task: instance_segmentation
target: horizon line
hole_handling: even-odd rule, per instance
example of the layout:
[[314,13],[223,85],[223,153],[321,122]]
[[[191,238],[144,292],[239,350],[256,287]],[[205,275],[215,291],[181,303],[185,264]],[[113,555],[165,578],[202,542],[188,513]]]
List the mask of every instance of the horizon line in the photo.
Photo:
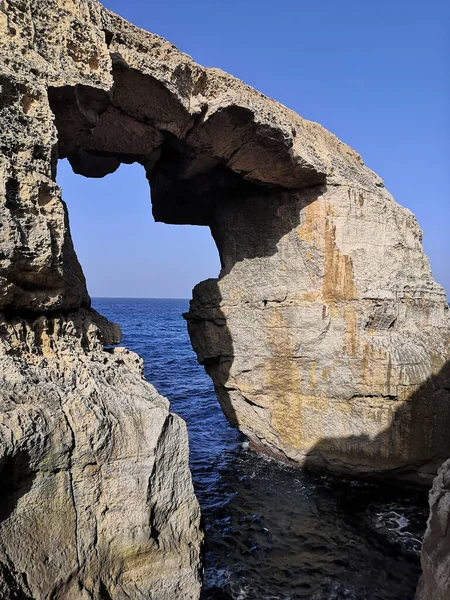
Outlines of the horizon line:
[[120,299],[137,300],[141,299],[150,300],[190,300],[190,298],[182,297],[158,297],[152,296],[154,297],[134,296],[90,296],[91,300],[98,299]]

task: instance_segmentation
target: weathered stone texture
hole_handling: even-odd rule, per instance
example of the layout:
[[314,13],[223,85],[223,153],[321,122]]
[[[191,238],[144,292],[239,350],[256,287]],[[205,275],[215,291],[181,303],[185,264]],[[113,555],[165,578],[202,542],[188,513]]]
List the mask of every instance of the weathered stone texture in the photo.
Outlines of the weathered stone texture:
[[111,60],[102,26],[103,7],[93,2],[18,2],[0,2],[0,308],[3,312],[0,344],[0,470],[1,492],[0,529],[0,597],[45,600],[152,598],[160,600],[198,598],[200,589],[201,549],[200,515],[189,472],[187,435],[184,423],[169,412],[168,402],[144,381],[140,359],[126,350],[103,351],[103,345],[119,342],[119,330],[91,311],[85,280],[72,246],[66,209],[55,181],[57,160],[60,155],[49,90],[65,86],[72,90],[84,133],[95,124],[106,90],[112,86]]
[[40,317],[31,323],[19,318],[0,323],[2,337],[7,335],[9,342],[0,342],[0,463],[1,493],[0,516],[0,597],[64,600],[102,598],[171,599],[176,598],[194,599],[198,597],[200,586],[200,510],[193,491],[188,464],[188,447],[185,423],[169,411],[169,402],[144,380],[142,360],[122,347],[105,352],[101,341],[111,342],[118,333],[109,327],[102,333],[88,311],[73,315]]
[[416,594],[416,600],[448,600],[450,596],[450,537],[449,533],[450,527],[450,459],[441,466],[437,477],[434,481],[430,496],[430,513],[427,530],[423,542],[421,561],[423,573]]
[[421,245],[421,232],[413,215],[396,203],[385,190],[370,191],[353,185],[325,186],[248,199],[243,207],[238,201],[218,207],[212,229],[224,264],[220,278],[197,285],[187,318],[194,347],[213,379],[224,410],[257,447],[286,459],[310,466],[350,472],[390,472],[394,475],[428,481],[450,450],[448,427],[450,421],[449,374],[445,365],[449,352],[449,315],[443,289],[434,282]]

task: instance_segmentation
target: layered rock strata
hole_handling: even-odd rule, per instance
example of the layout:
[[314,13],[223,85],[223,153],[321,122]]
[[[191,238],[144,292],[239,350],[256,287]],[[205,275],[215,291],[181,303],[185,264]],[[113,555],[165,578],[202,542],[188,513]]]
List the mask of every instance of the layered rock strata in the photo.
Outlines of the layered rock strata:
[[223,266],[219,279],[205,281],[196,287],[187,320],[194,347],[215,384],[217,393],[227,417],[249,437],[254,446],[288,461],[317,468],[353,473],[377,473],[428,482],[450,450],[448,427],[450,420],[449,370],[446,364],[449,352],[449,312],[442,288],[433,281],[421,244],[421,232],[412,213],[396,204],[386,191],[368,183],[363,188],[354,183],[318,186],[298,191],[288,191],[224,204],[216,209],[212,232],[220,252]]
[[[103,177],[125,163],[140,162],[150,183],[154,217],[161,222],[210,226],[223,265],[219,278],[197,285],[187,320],[194,348],[212,378],[225,413],[260,449],[297,464],[356,473],[378,473],[429,481],[444,458],[450,455],[448,369],[450,328],[448,307],[442,288],[434,282],[421,243],[421,232],[412,214],[394,202],[379,177],[367,168],[358,154],[316,123],[311,123],[221,71],[201,67],[165,40],[137,29],[92,0],[0,0],[0,306],[5,324],[3,331],[2,419],[17,418],[17,426],[2,429],[3,473],[7,499],[1,528],[3,589],[34,598],[70,598],[75,585],[87,597],[194,597],[198,590],[198,510],[190,486],[186,454],[186,435],[178,419],[169,416],[167,404],[144,382],[131,354],[104,351],[101,345],[115,340],[110,328],[91,310],[85,280],[71,241],[67,212],[56,182],[57,159],[67,157],[76,172],[91,177]],[[25,570],[30,554],[23,537],[28,513],[38,525],[34,542],[45,550]],[[64,492],[44,495],[58,514],[71,524],[62,533],[58,518],[45,520],[37,486]],[[94,508],[96,493],[103,504],[115,506],[117,518]],[[135,494],[135,511],[125,514],[124,502],[130,493]],[[54,561],[60,560],[58,579],[51,590]],[[67,554],[57,559],[66,535]],[[144,496],[151,480],[152,500]],[[90,481],[99,481],[100,490],[92,490]]]

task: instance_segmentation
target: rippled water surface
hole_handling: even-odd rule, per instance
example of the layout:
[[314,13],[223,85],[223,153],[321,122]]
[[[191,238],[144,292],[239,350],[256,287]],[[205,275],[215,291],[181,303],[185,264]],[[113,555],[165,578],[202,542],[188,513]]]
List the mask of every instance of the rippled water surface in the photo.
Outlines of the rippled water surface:
[[418,553],[427,515],[427,494],[414,490],[396,489],[383,484],[361,483],[328,476],[316,476],[277,463],[248,450],[245,439],[227,423],[216,400],[211,381],[197,361],[191,347],[182,313],[188,310],[188,300],[94,299],[93,306],[109,319],[120,323],[123,333],[123,345],[139,353],[144,358],[146,378],[171,401],[172,410],[186,419],[190,437],[191,465],[196,492],[202,508],[206,532],[206,567],[203,599],[282,600],[306,599],[319,600],[412,600],[419,573]]

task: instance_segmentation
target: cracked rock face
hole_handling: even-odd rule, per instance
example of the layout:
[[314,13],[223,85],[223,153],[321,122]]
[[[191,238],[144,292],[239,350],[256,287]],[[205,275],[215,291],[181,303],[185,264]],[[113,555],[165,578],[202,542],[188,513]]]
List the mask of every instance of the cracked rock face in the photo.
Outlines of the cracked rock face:
[[[150,185],[154,218],[167,223],[209,225],[223,264],[220,276],[197,285],[187,318],[193,346],[212,378],[225,415],[249,437],[254,447],[296,464],[350,473],[381,474],[429,482],[443,459],[450,455],[449,312],[443,289],[435,283],[421,245],[421,232],[413,215],[393,201],[380,178],[365,166],[360,156],[316,123],[309,122],[218,69],[205,69],[161,38],[138,29],[91,0],[0,0],[0,309],[2,313],[0,478],[7,483],[0,527],[0,591],[13,597],[67,599],[74,598],[195,598],[198,593],[199,544],[198,509],[190,484],[185,428],[141,375],[136,357],[123,351],[105,352],[101,345],[118,342],[118,332],[91,310],[85,280],[72,244],[66,207],[56,181],[57,158],[68,158],[75,172],[90,177],[103,177],[125,163],[139,162],[144,168]],[[25,541],[31,518],[36,527],[32,546]]]

